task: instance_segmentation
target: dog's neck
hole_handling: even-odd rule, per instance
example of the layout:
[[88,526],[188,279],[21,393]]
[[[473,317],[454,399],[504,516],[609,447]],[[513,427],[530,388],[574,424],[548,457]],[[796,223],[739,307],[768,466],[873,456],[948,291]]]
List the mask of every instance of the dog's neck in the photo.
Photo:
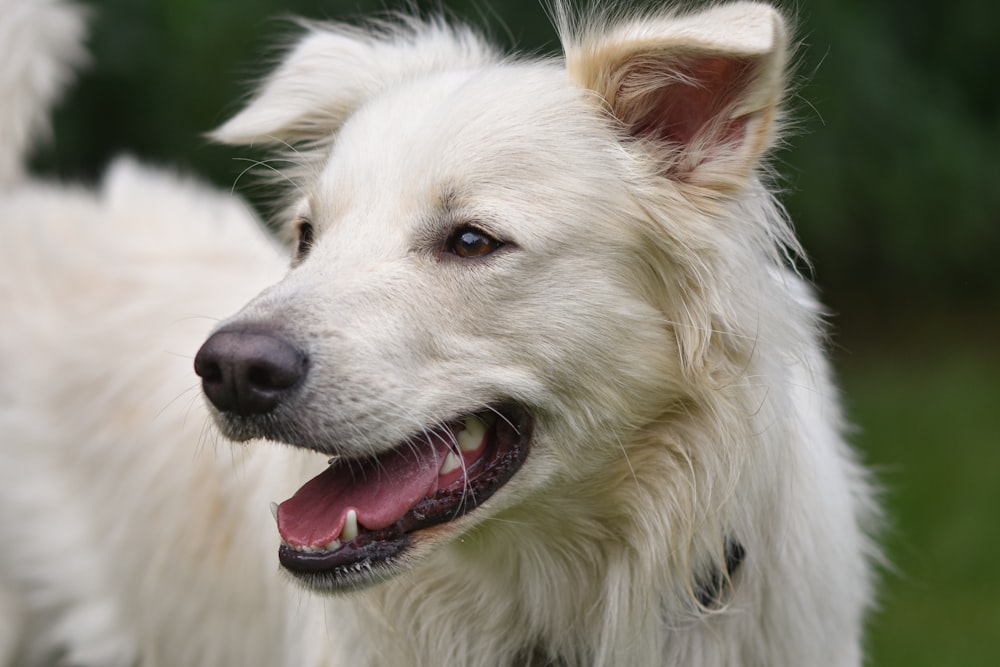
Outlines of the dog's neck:
[[[441,664],[475,665],[483,655],[521,656],[514,664],[542,665],[589,664],[600,654],[628,655],[639,636],[649,645],[634,647],[635,656],[662,654],[674,627],[724,608],[734,589],[747,550],[735,539],[715,542],[723,561],[700,554],[687,561],[679,555],[671,562],[635,559],[641,547],[636,540],[664,539],[642,534],[636,522],[657,521],[648,513],[611,517],[608,508],[622,506],[607,501],[609,492],[594,495],[591,489],[586,495],[560,494],[542,510],[532,502],[534,516],[523,516],[514,511],[500,515],[486,527],[441,550],[413,572],[371,590],[359,612],[377,614],[379,625],[394,628],[399,638],[394,647],[380,646],[383,661],[398,648],[402,659],[449,654]],[[630,473],[626,478],[633,487],[638,481]],[[429,618],[425,609],[434,608],[435,619]],[[495,646],[500,636],[506,645]]]

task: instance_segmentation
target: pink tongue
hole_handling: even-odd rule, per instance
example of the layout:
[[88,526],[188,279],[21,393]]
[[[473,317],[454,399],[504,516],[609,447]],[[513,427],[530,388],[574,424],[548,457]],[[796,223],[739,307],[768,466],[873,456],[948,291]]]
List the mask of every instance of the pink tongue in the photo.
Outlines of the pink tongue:
[[348,509],[355,509],[359,524],[370,530],[383,529],[393,524],[422,499],[436,491],[440,466],[449,450],[446,439],[452,436],[435,435],[413,447],[401,447],[362,465],[358,462],[343,461],[330,467],[308,482],[278,508],[277,519],[279,533],[284,541],[293,546],[325,546],[341,535]]

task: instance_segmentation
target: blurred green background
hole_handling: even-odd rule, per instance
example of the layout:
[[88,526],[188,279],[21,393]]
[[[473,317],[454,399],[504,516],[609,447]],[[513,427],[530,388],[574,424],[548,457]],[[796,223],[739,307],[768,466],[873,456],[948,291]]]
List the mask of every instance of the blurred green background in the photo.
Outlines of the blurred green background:
[[[1000,568],[993,561],[1000,552],[1000,427],[1000,125],[1000,57],[996,56],[1000,3],[966,0],[945,3],[922,0],[800,0],[786,4],[798,21],[797,94],[791,101],[796,127],[778,156],[786,203],[815,267],[814,276],[833,314],[833,348],[860,450],[880,474],[889,521],[883,538],[892,567],[885,573],[880,612],[871,621],[871,665],[993,666],[1000,663]],[[239,151],[208,145],[200,135],[229,117],[292,27],[282,16],[346,19],[387,7],[385,3],[355,0],[93,0],[91,62],[57,112],[55,138],[35,156],[37,171],[77,180],[96,180],[111,157],[122,152],[203,175],[228,188],[244,168]],[[446,0],[448,11],[485,27],[507,46],[553,50],[555,35],[538,0]]]

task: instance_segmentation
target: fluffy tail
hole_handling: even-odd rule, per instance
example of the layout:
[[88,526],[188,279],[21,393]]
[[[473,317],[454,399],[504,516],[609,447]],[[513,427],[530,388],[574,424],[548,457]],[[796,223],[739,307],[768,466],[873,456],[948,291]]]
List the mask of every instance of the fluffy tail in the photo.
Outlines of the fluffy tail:
[[50,108],[69,81],[73,67],[86,59],[83,44],[85,29],[84,13],[80,7],[63,0],[0,0],[0,188],[11,185],[23,176],[28,151],[34,141],[48,130]]

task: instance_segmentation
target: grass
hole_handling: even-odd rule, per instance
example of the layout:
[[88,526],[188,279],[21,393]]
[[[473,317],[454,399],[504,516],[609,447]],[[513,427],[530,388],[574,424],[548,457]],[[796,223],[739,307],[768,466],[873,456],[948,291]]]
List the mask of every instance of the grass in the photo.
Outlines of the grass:
[[994,342],[945,328],[911,339],[889,336],[860,345],[858,354],[841,357],[841,374],[850,414],[860,429],[854,439],[884,485],[888,525],[883,541],[893,568],[884,575],[881,606],[869,629],[870,665],[993,667],[1000,656],[1000,433],[1000,350]]

